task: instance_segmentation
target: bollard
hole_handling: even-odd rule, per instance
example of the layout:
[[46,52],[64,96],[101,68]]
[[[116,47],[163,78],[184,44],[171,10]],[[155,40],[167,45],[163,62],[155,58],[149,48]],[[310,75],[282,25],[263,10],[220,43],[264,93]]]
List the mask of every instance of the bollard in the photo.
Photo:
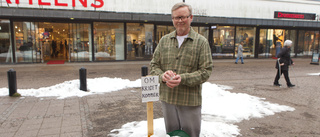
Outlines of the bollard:
[[86,69],[85,68],[81,68],[79,71],[80,79],[80,90],[85,91],[87,91],[87,82],[86,73]]
[[12,69],[11,69],[7,72],[8,80],[9,96],[13,96],[16,92],[17,94],[17,86],[16,75],[16,71]]
[[144,66],[142,67],[141,68],[141,75],[143,76],[147,76],[148,74],[148,67]]

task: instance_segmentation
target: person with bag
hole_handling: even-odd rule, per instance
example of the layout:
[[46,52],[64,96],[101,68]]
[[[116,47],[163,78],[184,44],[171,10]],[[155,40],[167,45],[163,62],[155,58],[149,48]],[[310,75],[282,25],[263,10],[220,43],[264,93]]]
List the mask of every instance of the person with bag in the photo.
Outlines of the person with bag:
[[281,75],[284,74],[285,79],[287,83],[288,88],[296,86],[294,85],[290,82],[289,73],[289,66],[294,64],[290,56],[291,49],[290,49],[292,45],[292,41],[291,40],[287,40],[284,42],[284,46],[280,51],[277,56],[278,60],[277,58],[276,66],[277,70],[277,74],[274,81],[274,86],[281,86],[281,84],[279,84],[279,80]]

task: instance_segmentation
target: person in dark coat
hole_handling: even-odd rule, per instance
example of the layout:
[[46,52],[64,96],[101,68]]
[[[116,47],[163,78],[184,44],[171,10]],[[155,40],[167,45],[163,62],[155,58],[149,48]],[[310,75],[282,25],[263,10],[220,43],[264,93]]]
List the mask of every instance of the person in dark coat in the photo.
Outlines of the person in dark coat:
[[292,41],[290,40],[286,40],[284,43],[284,47],[282,48],[277,56],[278,59],[276,63],[277,73],[277,74],[274,81],[274,86],[282,86],[279,83],[279,81],[280,77],[283,73],[288,87],[292,87],[296,86],[294,85],[290,82],[289,75],[288,70],[289,72],[289,65],[294,65],[294,64],[290,56],[291,49],[290,49],[292,45]]

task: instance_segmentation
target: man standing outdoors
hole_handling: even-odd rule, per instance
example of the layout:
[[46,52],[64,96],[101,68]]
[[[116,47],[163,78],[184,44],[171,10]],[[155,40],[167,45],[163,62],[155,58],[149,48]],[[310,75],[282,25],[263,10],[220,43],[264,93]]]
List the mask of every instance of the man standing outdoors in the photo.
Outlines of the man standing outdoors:
[[162,109],[164,116],[166,129],[167,133],[177,130],[183,130],[188,133],[192,137],[199,137],[201,129],[201,116],[202,94],[201,92],[203,83],[208,80],[211,74],[213,66],[210,48],[207,39],[194,31],[190,26],[193,18],[191,5],[181,2],[183,3],[178,3],[173,6],[171,11],[173,24],[176,30],[162,37],[154,53],[153,58],[150,64],[151,68],[151,75],[158,75],[160,80],[160,98],[162,105]]

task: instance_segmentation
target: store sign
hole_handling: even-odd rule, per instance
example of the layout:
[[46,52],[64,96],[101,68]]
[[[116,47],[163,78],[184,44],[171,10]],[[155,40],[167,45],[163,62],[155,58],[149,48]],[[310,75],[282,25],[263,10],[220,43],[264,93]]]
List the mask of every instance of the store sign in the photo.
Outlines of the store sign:
[[311,14],[301,13],[285,12],[275,11],[274,14],[274,18],[281,18],[296,19],[304,19],[311,20],[315,20],[316,14]]
[[311,59],[311,64],[318,64],[319,66],[319,53],[313,53],[312,60]]
[[[38,1],[37,2],[36,4],[40,6],[48,6],[65,7],[70,7],[68,6],[76,7],[76,1],[79,1],[83,7],[88,7],[88,4],[90,4],[90,6],[95,8],[99,8],[103,7],[104,3],[104,1],[102,0],[94,0],[94,2],[90,3],[87,2],[87,0],[68,0],[73,2],[71,3],[73,4],[67,4],[69,3],[64,0],[28,0],[29,3],[29,5],[34,5],[34,1]],[[13,4],[13,1],[14,1],[14,4],[20,5],[20,0],[11,0],[6,0],[7,4]],[[26,1],[28,1],[27,0],[23,0]]]
[[159,101],[159,87],[160,89],[159,80],[159,76],[149,76],[147,77],[142,77],[141,80],[142,97],[142,102],[148,102]]

